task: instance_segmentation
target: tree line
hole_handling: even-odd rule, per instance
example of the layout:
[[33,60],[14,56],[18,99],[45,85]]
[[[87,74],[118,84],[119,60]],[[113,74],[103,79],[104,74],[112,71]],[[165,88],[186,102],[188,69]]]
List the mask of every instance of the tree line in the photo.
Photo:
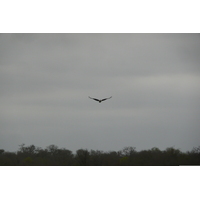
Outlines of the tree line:
[[0,166],[167,166],[190,165],[200,165],[200,147],[194,147],[191,151],[183,152],[173,147],[169,147],[162,151],[158,148],[154,147],[149,150],[145,150],[137,151],[135,147],[126,147],[119,151],[114,151],[104,152],[99,150],[95,150],[79,149],[74,153],[70,150],[63,148],[59,148],[55,145],[50,145],[43,149],[34,145],[26,146],[23,143],[19,148],[17,152],[7,152],[0,148]]

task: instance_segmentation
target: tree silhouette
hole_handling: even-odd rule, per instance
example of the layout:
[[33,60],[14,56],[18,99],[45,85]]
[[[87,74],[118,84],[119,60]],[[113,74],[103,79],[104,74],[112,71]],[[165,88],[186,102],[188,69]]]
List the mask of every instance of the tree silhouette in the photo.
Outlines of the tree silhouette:
[[0,149],[0,165],[3,166],[35,166],[73,166],[77,165],[82,166],[121,166],[150,166],[189,165],[200,165],[200,147],[194,147],[191,151],[183,152],[173,147],[169,147],[162,151],[156,147],[151,148],[150,150],[146,150],[136,151],[136,147],[126,147],[119,151],[113,151],[105,152],[97,150],[78,149],[74,155],[70,150],[64,148],[60,148],[53,144],[48,146],[44,149],[34,146],[36,145],[25,146],[25,144],[20,144],[17,152],[7,152],[3,149]]

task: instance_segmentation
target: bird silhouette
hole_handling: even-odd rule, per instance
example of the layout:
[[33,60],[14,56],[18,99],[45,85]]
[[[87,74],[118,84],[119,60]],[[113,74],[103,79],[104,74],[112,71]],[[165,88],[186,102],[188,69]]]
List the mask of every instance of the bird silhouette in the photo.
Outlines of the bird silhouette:
[[93,98],[89,96],[89,98],[99,102],[100,104],[103,100],[104,101],[108,99],[112,98],[112,96],[108,98],[101,99]]

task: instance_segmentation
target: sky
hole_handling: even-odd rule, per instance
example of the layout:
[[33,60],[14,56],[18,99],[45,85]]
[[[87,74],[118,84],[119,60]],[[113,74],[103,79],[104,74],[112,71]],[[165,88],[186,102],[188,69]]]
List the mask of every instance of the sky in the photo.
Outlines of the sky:
[[[128,146],[134,147],[139,151],[156,147],[162,150],[172,147],[185,151],[189,151],[200,145],[200,34],[194,34],[69,34],[6,34],[0,34],[0,148],[9,151],[17,151],[22,144],[45,148],[51,144],[68,149],[74,152],[79,149],[110,151],[118,151]],[[109,100],[99,103],[87,97],[103,98],[113,96]]]

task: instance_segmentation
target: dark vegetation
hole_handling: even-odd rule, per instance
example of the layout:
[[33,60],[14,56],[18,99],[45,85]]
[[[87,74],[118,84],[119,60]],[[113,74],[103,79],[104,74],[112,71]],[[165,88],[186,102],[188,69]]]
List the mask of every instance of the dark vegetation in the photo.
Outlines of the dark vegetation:
[[105,152],[97,150],[93,150],[81,149],[77,150],[75,154],[71,151],[67,149],[63,148],[59,148],[55,145],[51,145],[43,149],[39,147],[35,147],[34,145],[26,146],[23,144],[19,146],[19,150],[16,152],[6,152],[2,149],[0,149],[0,165],[3,166],[166,166],[189,165],[200,165],[200,147],[195,147],[190,151],[186,152],[182,152],[178,149],[172,147],[166,148],[166,150],[162,151],[155,147],[149,150],[143,150],[138,152],[135,147],[126,147],[122,150],[118,151],[113,151]]

